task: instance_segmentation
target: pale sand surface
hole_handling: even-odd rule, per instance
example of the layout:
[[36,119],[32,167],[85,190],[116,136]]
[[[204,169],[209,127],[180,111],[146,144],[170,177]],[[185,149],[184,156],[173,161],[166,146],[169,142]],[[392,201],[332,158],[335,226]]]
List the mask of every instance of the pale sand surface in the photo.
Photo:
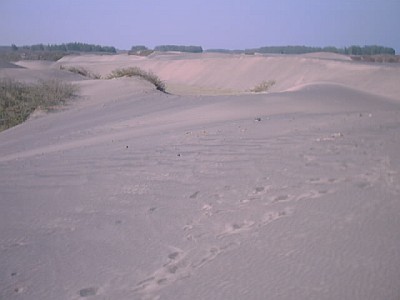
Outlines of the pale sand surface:
[[[400,107],[399,66],[357,63],[332,55],[284,56],[188,55],[175,53],[142,58],[121,55],[67,57],[56,63],[26,62],[17,63],[27,69],[0,69],[0,77],[9,76],[26,81],[54,77],[73,82],[80,86],[80,96],[62,111],[31,119],[24,124],[0,133],[0,299],[319,299],[400,299]],[[185,96],[159,93],[148,83],[138,79],[91,80],[59,69],[59,64],[84,67],[104,75],[116,68],[136,65],[155,72],[170,85],[185,91]],[[277,80],[271,94],[252,94],[244,91],[267,79]],[[237,95],[206,96],[201,94],[224,94],[228,91]]]

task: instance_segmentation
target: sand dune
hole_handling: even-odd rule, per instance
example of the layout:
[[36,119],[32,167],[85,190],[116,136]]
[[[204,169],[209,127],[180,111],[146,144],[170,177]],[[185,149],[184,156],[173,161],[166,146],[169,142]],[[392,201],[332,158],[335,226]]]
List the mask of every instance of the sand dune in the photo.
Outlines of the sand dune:
[[[23,62],[20,74],[1,69],[0,74],[26,80],[53,75],[76,83],[80,88],[80,97],[69,104],[67,109],[35,119],[0,133],[0,299],[340,299],[399,299],[400,249],[400,174],[400,111],[398,79],[399,67],[356,63],[333,56],[243,56],[214,54],[188,55],[175,53],[144,58],[120,55],[67,57],[56,63]],[[59,69],[59,64],[84,67],[104,75],[117,67],[138,66],[156,73],[173,89],[183,91],[188,95],[163,94],[145,81],[133,78],[106,80],[91,80]],[[245,92],[261,80],[275,79],[277,83],[269,93],[257,94]]]

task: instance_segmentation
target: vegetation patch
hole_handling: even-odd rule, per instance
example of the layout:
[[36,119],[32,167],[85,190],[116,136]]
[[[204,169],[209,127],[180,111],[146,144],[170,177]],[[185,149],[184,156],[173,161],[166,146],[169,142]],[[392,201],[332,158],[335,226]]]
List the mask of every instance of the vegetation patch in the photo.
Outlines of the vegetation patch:
[[274,80],[265,80],[263,81],[257,85],[252,89],[249,91],[257,93],[266,92],[274,85],[275,85],[276,81]]
[[71,84],[62,82],[57,80],[41,81],[35,84],[28,84],[9,79],[0,79],[0,131],[1,131],[19,124],[25,121],[35,109],[40,108],[46,111],[51,111],[62,105],[69,99],[76,95],[77,90],[76,87]]
[[166,91],[166,87],[164,82],[156,75],[154,73],[143,70],[138,67],[131,67],[129,68],[117,69],[111,72],[111,74],[107,76],[107,80],[108,79],[123,77],[134,77],[134,76],[142,78],[147,81],[153,84],[157,89],[158,90],[164,92]]
[[66,67],[60,64],[60,69],[62,70],[66,70],[71,72],[77,74],[93,79],[99,79],[101,78],[100,74],[94,73],[93,73],[82,67],[74,67],[76,66]]

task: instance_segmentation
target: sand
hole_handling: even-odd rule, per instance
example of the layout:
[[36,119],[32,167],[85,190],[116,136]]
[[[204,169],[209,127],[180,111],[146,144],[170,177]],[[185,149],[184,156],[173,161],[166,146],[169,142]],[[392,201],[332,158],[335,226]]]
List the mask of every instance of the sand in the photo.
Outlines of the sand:
[[[0,68],[0,75],[28,81],[37,78],[60,78],[80,86],[80,96],[61,111],[34,118],[0,134],[0,299],[364,299],[400,299],[400,259],[400,88],[398,83],[400,65],[356,63],[337,55],[257,56],[209,54],[192,55],[172,53],[145,58],[123,55],[66,57],[57,63],[20,62],[25,69]],[[59,69],[59,64],[84,67],[103,76],[118,67],[137,66],[151,70],[165,80],[171,94],[161,93],[148,83],[134,78],[91,80]],[[252,94],[248,90],[261,81],[275,79],[276,84],[269,93]]]

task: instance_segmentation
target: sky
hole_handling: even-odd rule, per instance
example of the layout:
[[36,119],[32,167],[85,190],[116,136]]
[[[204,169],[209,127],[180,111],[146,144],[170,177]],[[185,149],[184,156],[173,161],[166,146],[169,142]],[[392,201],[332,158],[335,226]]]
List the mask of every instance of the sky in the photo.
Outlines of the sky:
[[294,45],[343,47],[353,45],[381,45],[394,48],[400,54],[400,0],[229,0],[88,0],[0,0],[0,45],[58,44],[69,42],[78,42],[114,46],[119,49],[129,49],[134,45],[145,45],[151,48],[158,45],[168,44],[201,46],[205,49],[215,48],[236,49],[254,48],[264,46]]

